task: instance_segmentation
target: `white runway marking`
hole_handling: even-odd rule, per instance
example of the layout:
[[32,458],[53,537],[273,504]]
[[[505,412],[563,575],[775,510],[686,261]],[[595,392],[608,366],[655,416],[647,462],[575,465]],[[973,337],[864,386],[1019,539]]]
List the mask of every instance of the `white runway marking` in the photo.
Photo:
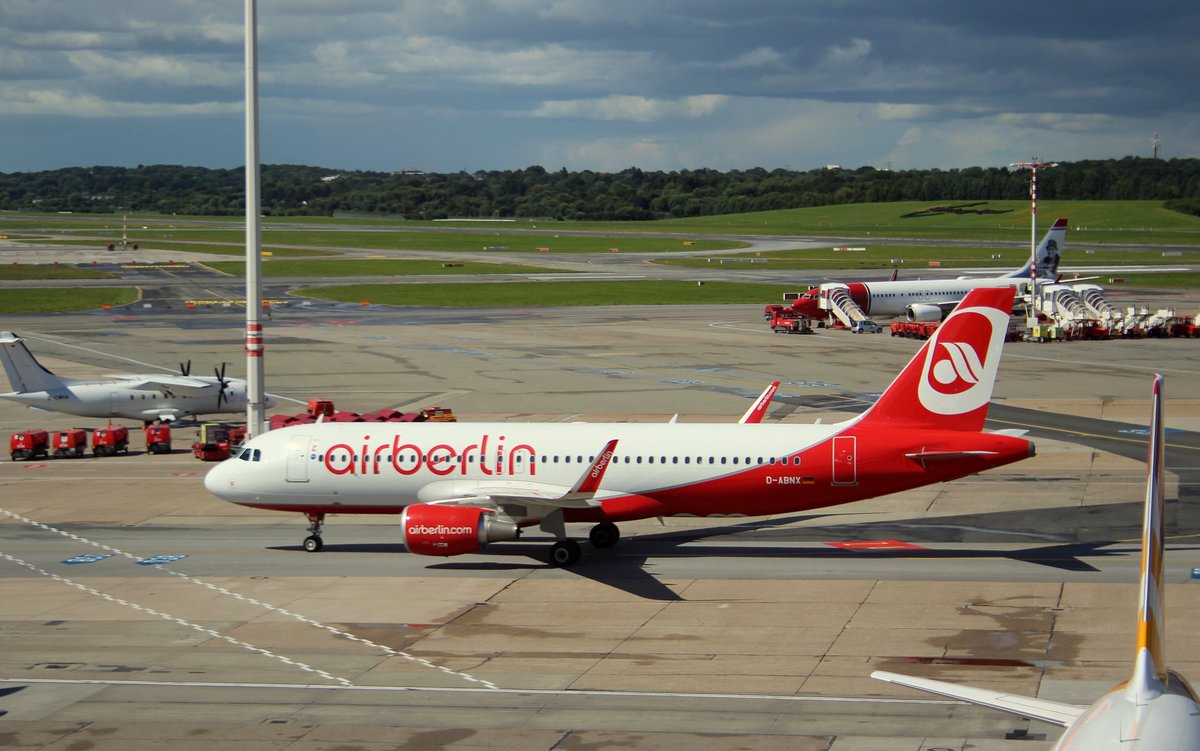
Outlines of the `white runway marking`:
[[405,686],[246,683],[240,682],[208,682],[78,679],[33,679],[0,677],[0,683],[35,684],[169,687],[230,689],[235,688],[260,689],[342,691],[448,693],[473,693],[542,696],[633,698],[705,699],[735,701],[773,701],[793,703],[854,703],[950,706],[965,705],[965,702],[947,699],[818,696],[810,695],[773,695],[597,690],[547,689],[499,689]]
[[284,663],[318,675],[327,680],[346,686],[350,685],[349,681],[303,663],[269,651],[160,611],[137,604],[105,593],[68,578],[60,576],[13,556],[0,552],[0,557],[36,573],[110,602],[169,621],[222,640],[252,652],[278,660]]
[[[499,688],[494,684],[463,672],[457,671],[409,653],[379,644],[290,611],[170,569],[163,565],[156,565],[155,569],[213,591],[291,618],[348,640],[360,643],[394,657],[400,657],[428,668],[481,685],[490,690]],[[165,614],[150,610],[129,602],[119,600],[0,552],[0,556],[38,573],[121,604],[171,620],[205,632],[252,650],[320,674],[328,679],[347,686],[350,682],[266,651],[243,642],[239,642]],[[28,518],[0,507],[0,513],[29,525],[138,562],[144,558],[74,534]]]

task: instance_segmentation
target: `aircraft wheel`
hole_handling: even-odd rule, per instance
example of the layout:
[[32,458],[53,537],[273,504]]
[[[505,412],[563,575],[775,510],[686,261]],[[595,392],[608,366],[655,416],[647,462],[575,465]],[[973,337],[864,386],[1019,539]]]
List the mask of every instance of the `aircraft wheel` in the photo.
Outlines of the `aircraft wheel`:
[[302,545],[307,552],[319,552],[323,547],[323,541],[321,537],[313,535],[305,538]]
[[555,543],[550,552],[550,561],[553,565],[564,568],[575,564],[581,558],[581,549],[578,543],[573,540],[567,539]]
[[620,537],[620,533],[618,528],[614,523],[605,521],[598,524],[593,527],[588,535],[591,543],[594,547],[599,549],[612,547],[617,543]]

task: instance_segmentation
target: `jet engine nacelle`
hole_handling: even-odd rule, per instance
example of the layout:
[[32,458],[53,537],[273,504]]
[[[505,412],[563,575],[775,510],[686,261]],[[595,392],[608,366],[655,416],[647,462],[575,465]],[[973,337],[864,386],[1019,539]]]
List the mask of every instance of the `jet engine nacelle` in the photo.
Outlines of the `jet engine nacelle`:
[[410,553],[433,556],[452,556],[479,551],[487,543],[515,539],[520,532],[515,522],[498,519],[493,510],[478,507],[422,504],[406,506],[401,517],[405,545]]
[[906,312],[907,320],[914,322],[940,322],[945,317],[942,309],[939,305],[925,304],[913,304],[906,307]]

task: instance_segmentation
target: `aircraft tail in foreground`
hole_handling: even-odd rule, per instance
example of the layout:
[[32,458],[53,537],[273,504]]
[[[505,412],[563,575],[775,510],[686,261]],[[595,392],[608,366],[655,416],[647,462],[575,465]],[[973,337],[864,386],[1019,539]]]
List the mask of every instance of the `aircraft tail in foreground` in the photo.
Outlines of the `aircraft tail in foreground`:
[[1086,707],[880,671],[872,673],[873,678],[1067,727],[1054,751],[1194,751],[1200,748],[1200,705],[1186,679],[1165,667],[1163,572],[1165,542],[1163,482],[1164,452],[1162,413],[1162,376],[1156,376],[1154,382],[1142,543],[1141,568],[1134,661],[1131,677],[1116,686],[1090,706]]
[[1010,318],[1009,313],[1015,293],[1013,286],[974,290],[936,332],[927,345],[906,367],[858,422],[858,426],[907,424],[932,426],[940,430],[982,431],[993,389]]

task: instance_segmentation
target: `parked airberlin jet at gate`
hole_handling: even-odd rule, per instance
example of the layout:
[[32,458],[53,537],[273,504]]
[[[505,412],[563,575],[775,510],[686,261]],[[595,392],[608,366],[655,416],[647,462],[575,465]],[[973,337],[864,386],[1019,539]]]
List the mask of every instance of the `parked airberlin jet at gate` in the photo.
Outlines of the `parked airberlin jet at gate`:
[[210,470],[204,484],[214,495],[240,505],[306,514],[311,524],[303,547],[312,552],[322,548],[321,530],[326,514],[400,514],[403,540],[411,553],[444,556],[476,552],[489,542],[516,539],[522,527],[537,525],[557,538],[549,557],[563,567],[577,562],[581,546],[566,535],[566,522],[591,522],[590,542],[599,549],[618,542],[617,522],[663,516],[756,516],[795,512],[846,503],[954,479],[1033,456],[1033,443],[1014,435],[982,432],[1014,298],[1013,288],[973,291],[866,413],[831,425],[752,424],[323,423],[288,427],[256,436],[235,456]]

